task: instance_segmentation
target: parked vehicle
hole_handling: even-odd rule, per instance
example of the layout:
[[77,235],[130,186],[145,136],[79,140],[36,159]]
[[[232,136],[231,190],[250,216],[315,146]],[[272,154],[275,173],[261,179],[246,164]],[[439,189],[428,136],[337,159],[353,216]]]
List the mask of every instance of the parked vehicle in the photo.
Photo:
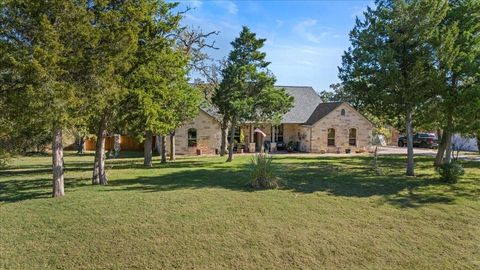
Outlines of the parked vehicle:
[[[438,140],[435,134],[429,133],[415,133],[413,137],[413,146],[415,147],[428,148],[437,148],[438,146]],[[402,136],[398,138],[398,146],[401,147],[407,146],[407,138],[406,136]]]

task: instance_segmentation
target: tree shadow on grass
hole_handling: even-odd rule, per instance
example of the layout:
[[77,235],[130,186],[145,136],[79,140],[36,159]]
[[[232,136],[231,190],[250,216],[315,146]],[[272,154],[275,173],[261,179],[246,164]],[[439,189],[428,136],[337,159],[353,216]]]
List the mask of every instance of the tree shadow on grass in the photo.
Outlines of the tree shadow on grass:
[[[153,168],[145,168],[142,160],[134,159],[113,159],[106,162],[107,171],[140,169],[145,171],[158,169],[160,173],[164,169],[171,169],[178,170],[184,173],[184,176],[179,178],[177,174],[169,174],[163,175],[161,179],[166,181],[162,182],[158,182],[157,176],[144,182],[144,177],[140,177],[134,180],[124,180],[110,179],[110,186],[116,187],[120,183],[126,187],[139,190],[141,189],[145,190],[154,189],[158,191],[191,187],[220,187],[236,189],[243,189],[247,187],[237,183],[230,178],[231,172],[237,170],[234,168],[227,170],[219,170],[214,168],[224,165],[224,162],[213,161],[209,159],[191,160],[183,160],[181,159],[163,164],[156,160]],[[52,169],[47,165],[21,165],[17,166],[11,166],[6,169],[0,170],[0,203],[7,202],[13,202],[41,198],[47,198],[51,196],[52,181],[51,178]],[[65,188],[66,192],[72,188],[90,185],[85,179],[73,179],[69,178],[69,172],[83,172],[92,170],[92,164],[90,161],[80,162],[66,162],[65,167]],[[141,183],[142,188],[131,186]],[[34,179],[21,179],[25,177]],[[193,173],[185,170],[193,170]],[[8,179],[3,181],[2,177]]]
[[109,183],[109,186],[113,188],[108,191],[130,191],[153,192],[187,189],[220,188],[238,191],[254,191],[248,185],[248,176],[249,172],[245,168],[239,169],[221,169],[219,168],[209,169],[199,168],[201,169],[187,170],[156,176],[145,176],[132,179],[118,179]]
[[[404,177],[399,168],[403,168],[404,160],[394,157],[382,158],[381,166],[393,168],[386,175],[380,176],[375,175],[371,168],[371,157],[354,157],[350,158],[326,157],[301,157],[286,156],[274,158],[275,170],[280,179],[285,183],[284,189],[300,193],[307,193],[322,192],[329,196],[338,196],[364,198],[376,196],[380,197],[382,203],[386,203],[400,207],[419,207],[425,205],[438,203],[445,204],[453,204],[456,197],[474,198],[479,196],[479,189],[472,189],[461,183],[456,185],[449,186],[439,182],[435,177],[427,174],[421,177]],[[247,163],[243,162],[227,164],[217,159],[182,159],[164,164],[154,162],[154,169],[158,169],[158,175],[153,176],[149,175],[120,179],[110,179],[109,186],[104,191],[116,191],[157,192],[187,189],[218,188],[247,192],[255,191],[248,186],[250,171]],[[12,180],[0,182],[0,201],[11,202],[50,196],[51,179],[45,178],[30,180]],[[137,159],[108,161],[111,170],[143,169],[136,173],[146,173],[150,170],[144,168],[141,160]],[[91,170],[91,164],[84,162],[75,163],[70,170]],[[66,189],[81,185],[81,181],[67,180]],[[425,159],[416,165],[422,168],[432,159]],[[18,176],[26,171],[11,171],[9,176]]]
[[[40,179],[26,180],[12,180],[4,181],[0,182],[0,203],[8,203],[34,199],[47,198],[52,197],[52,182],[51,178],[38,178]],[[77,179],[65,179],[65,190],[70,189],[87,185],[84,181],[80,181]]]
[[[14,202],[26,200],[51,197],[52,191],[52,169],[50,164],[29,164],[27,165],[11,165],[4,169],[0,170],[0,203]],[[92,162],[86,161],[67,161],[65,164],[65,189],[67,193],[69,189],[89,185],[83,180],[87,179],[69,178],[69,172],[78,172],[91,171],[93,166]]]
[[405,166],[403,159],[388,156],[380,158],[379,163],[385,174],[377,176],[374,171],[371,163],[372,157],[364,157],[348,158],[343,162],[334,157],[318,157],[314,158],[302,157],[290,157],[289,159],[305,160],[305,163],[284,164],[284,172],[282,177],[288,181],[287,186],[291,190],[304,193],[323,192],[332,196],[361,197],[381,196],[382,202],[404,208],[408,207],[413,208],[435,203],[448,204],[453,204],[457,198],[461,197],[476,200],[480,195],[480,189],[468,187],[472,181],[465,179],[454,185],[448,185],[440,181],[436,175],[428,174],[421,171],[431,169],[432,157],[417,157],[416,169],[423,172],[414,177],[405,176],[403,170],[397,170]]

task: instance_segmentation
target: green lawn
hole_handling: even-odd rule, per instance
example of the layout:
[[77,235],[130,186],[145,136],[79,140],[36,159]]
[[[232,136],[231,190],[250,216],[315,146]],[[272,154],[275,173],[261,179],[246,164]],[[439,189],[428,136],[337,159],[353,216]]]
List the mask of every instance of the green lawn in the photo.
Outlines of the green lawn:
[[66,197],[51,199],[50,157],[23,157],[14,161],[9,168],[0,172],[0,269],[172,269],[276,269],[361,268],[376,269],[399,268],[434,269],[480,269],[480,162],[464,162],[467,173],[459,184],[443,185],[431,167],[432,158],[416,157],[417,178],[404,177],[404,158],[399,156],[380,157],[386,176],[374,176],[369,168],[371,157],[274,156],[278,174],[285,184],[282,190],[253,191],[247,187],[249,156],[240,157],[228,165],[220,157],[181,158],[164,166],[155,161],[153,169],[142,168],[142,158],[132,157],[108,161],[110,185],[106,186],[90,186],[92,155],[77,157],[71,154],[66,157]]

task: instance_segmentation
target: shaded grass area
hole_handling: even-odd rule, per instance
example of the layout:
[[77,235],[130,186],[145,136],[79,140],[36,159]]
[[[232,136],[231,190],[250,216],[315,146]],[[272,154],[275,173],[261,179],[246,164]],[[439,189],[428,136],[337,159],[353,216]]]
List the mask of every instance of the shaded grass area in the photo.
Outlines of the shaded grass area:
[[154,168],[146,169],[137,153],[126,153],[125,157],[108,161],[109,186],[90,186],[90,179],[93,156],[68,154],[66,158],[66,197],[51,200],[50,158],[42,156],[21,157],[0,173],[0,268],[11,269],[123,269],[127,268],[154,269],[218,269],[233,268],[237,269],[352,268],[480,268],[480,163],[464,162],[466,174],[458,184],[448,185],[439,182],[429,157],[416,157],[417,177],[403,177],[405,161],[403,156],[382,156],[379,161],[385,175],[377,176],[371,170],[371,158],[366,156],[342,157],[277,155],[273,158],[277,173],[284,185],[281,190],[254,191],[248,187],[250,156],[241,156],[228,165],[221,157],[181,158],[167,164],[154,163]]

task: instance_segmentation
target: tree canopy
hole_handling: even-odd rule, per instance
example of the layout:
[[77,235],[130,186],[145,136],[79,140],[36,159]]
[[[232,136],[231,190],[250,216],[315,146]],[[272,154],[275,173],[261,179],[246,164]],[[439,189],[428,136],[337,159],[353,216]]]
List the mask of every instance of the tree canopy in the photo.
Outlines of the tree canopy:
[[214,94],[213,101],[223,115],[229,116],[230,124],[229,156],[228,161],[231,161],[233,157],[233,143],[234,133],[238,124],[247,121],[266,121],[289,111],[293,103],[293,98],[286,94],[285,90],[275,88],[274,85],[276,80],[274,76],[268,69],[270,63],[265,60],[266,56],[265,52],[260,51],[267,39],[257,38],[255,33],[251,32],[249,28],[244,26],[239,36],[231,44],[233,48],[228,57],[225,67],[222,71],[222,81]]
[[407,134],[408,156],[407,175],[414,175],[413,144],[413,120],[415,115],[422,110],[424,104],[434,96],[439,86],[435,63],[433,43],[439,31],[440,26],[448,11],[448,2],[435,0],[415,1],[393,0],[391,1],[378,1],[375,9],[370,8],[364,13],[365,17],[362,21],[357,18],[355,26],[350,34],[351,46],[342,58],[342,65],[339,69],[339,76],[343,83],[344,90],[357,100],[367,110],[393,124],[399,119],[403,120]]

